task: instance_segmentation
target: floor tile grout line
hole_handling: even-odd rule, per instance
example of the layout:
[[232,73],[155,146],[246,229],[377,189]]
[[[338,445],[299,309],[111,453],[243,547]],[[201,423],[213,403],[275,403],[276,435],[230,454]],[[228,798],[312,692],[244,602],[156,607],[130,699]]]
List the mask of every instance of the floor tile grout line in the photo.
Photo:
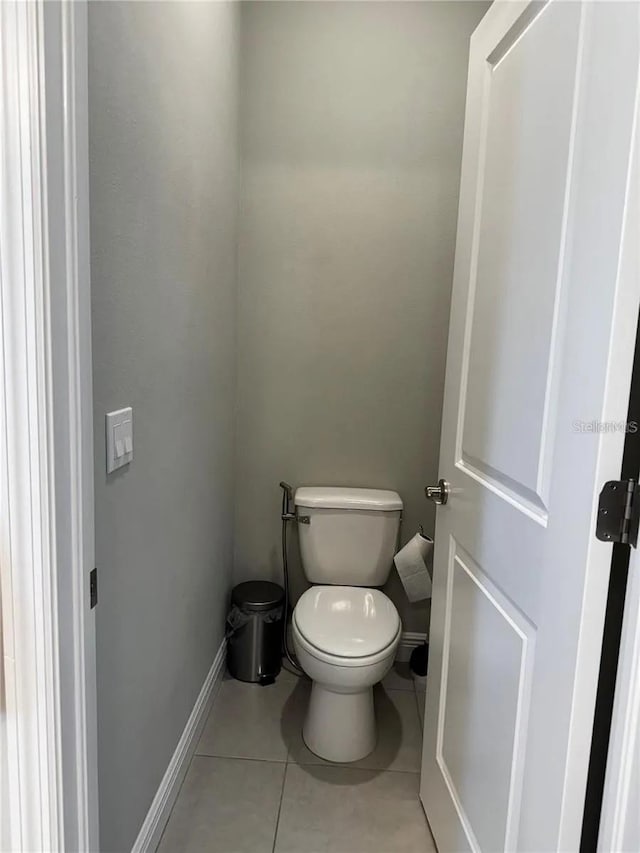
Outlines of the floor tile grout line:
[[[382,685],[382,689],[387,693],[410,695],[413,693],[415,696],[415,690],[412,690],[400,688],[390,688]],[[375,696],[375,690],[374,693]]]
[[195,753],[193,757],[197,757],[211,759],[221,759],[237,761],[252,761],[256,762],[281,765],[289,763],[287,759],[262,758],[258,757],[231,755],[225,754]]
[[288,758],[285,760],[280,760],[233,756],[225,755],[214,755],[197,753],[193,755],[192,762],[195,757],[206,759],[215,760],[244,761],[271,764],[275,765],[294,766],[302,768],[325,768],[352,771],[362,771],[370,773],[396,773],[412,775],[419,774],[420,770],[401,770],[396,768],[351,766],[350,763],[327,762],[319,763],[300,761],[294,758]]
[[376,774],[389,773],[395,773],[407,775],[420,775],[420,768],[413,770],[402,770],[395,768],[388,768],[355,766],[351,763],[326,762],[320,763],[301,762],[294,759],[287,762],[287,767],[291,766],[303,769],[308,768],[338,770],[345,770],[351,772],[363,772]]
[[280,818],[287,774],[289,764],[287,760],[285,764],[278,808],[276,819],[272,848],[272,853],[275,853]]

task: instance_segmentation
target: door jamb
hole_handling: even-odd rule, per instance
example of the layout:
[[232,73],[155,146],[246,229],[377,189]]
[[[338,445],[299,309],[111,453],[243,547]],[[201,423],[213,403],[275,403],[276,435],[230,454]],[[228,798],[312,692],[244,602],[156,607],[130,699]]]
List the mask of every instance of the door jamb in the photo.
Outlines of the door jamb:
[[10,782],[1,802],[8,804],[10,849],[97,850],[98,844],[96,679],[95,674],[95,613],[89,609],[88,578],[94,559],[93,452],[88,204],[87,7],[83,1],[0,3],[0,171],[0,424],[5,436],[0,448],[0,589],[5,686],[3,727],[6,738]]
[[[592,760],[595,764],[597,802],[586,804],[598,810],[597,849],[603,851],[631,849],[628,844],[640,841],[640,825],[637,814],[637,804],[633,794],[633,773],[640,773],[638,729],[640,722],[640,551],[623,545],[613,545],[612,576],[609,589],[612,609],[612,634],[615,641],[614,649],[607,658],[604,647],[601,669],[608,665],[613,671],[604,679],[602,703],[606,726],[606,736],[592,741]],[[633,157],[621,265],[625,275],[634,280],[640,279],[640,248],[637,237],[640,230],[640,86],[636,98]],[[640,319],[637,334],[629,401],[628,420],[640,428]],[[622,467],[621,478],[637,478],[640,467],[640,431],[626,436]],[[594,832],[588,837],[583,834],[583,849],[593,849],[596,838]],[[606,754],[597,755],[598,746]],[[586,813],[583,832],[588,823]]]
[[[629,682],[633,675],[633,667],[626,674],[623,659],[623,625],[629,605],[629,572],[633,556],[631,545],[616,543],[612,547],[611,565],[595,708],[580,846],[581,851],[623,849],[611,841],[602,847],[602,838],[614,830],[611,826],[605,831],[607,809],[616,815],[619,811],[620,799],[618,795],[608,801],[605,792],[606,779],[611,772],[609,761],[616,763],[615,730],[615,701],[616,681],[620,680],[619,689],[633,689]],[[634,429],[626,434],[620,480],[637,479],[640,471],[640,343],[640,324],[637,331],[627,421]],[[618,712],[625,716],[625,711],[619,708]]]

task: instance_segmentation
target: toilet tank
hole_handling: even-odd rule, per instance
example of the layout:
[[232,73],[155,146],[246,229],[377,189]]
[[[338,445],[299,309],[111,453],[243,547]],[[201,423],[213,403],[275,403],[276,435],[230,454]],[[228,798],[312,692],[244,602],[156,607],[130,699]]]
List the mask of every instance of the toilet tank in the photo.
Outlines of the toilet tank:
[[397,545],[402,506],[402,500],[396,492],[376,489],[332,487],[300,487],[295,494],[295,503],[298,520],[297,526],[303,567],[306,578],[313,584],[331,584],[357,586],[381,586],[388,579]]

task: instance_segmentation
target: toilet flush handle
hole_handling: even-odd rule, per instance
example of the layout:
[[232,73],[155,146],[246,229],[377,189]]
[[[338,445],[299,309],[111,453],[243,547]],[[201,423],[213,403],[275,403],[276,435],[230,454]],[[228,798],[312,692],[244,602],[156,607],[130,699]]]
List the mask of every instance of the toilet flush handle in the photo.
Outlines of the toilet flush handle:
[[427,499],[431,500],[438,505],[443,505],[447,503],[450,492],[450,485],[445,479],[439,479],[437,486],[430,486],[425,488],[425,494]]

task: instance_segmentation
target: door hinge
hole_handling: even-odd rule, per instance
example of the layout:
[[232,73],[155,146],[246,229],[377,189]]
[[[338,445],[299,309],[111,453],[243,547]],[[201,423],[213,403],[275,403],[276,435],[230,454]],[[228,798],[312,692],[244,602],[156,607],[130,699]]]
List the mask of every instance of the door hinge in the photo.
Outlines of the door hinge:
[[90,572],[89,584],[90,600],[90,609],[93,609],[97,605],[98,599],[98,589],[97,572],[97,568],[93,568]]
[[615,543],[627,544],[634,548],[637,546],[640,515],[640,486],[637,481],[631,479],[619,481],[609,481],[605,483],[600,493],[596,529],[596,536],[599,540]]

